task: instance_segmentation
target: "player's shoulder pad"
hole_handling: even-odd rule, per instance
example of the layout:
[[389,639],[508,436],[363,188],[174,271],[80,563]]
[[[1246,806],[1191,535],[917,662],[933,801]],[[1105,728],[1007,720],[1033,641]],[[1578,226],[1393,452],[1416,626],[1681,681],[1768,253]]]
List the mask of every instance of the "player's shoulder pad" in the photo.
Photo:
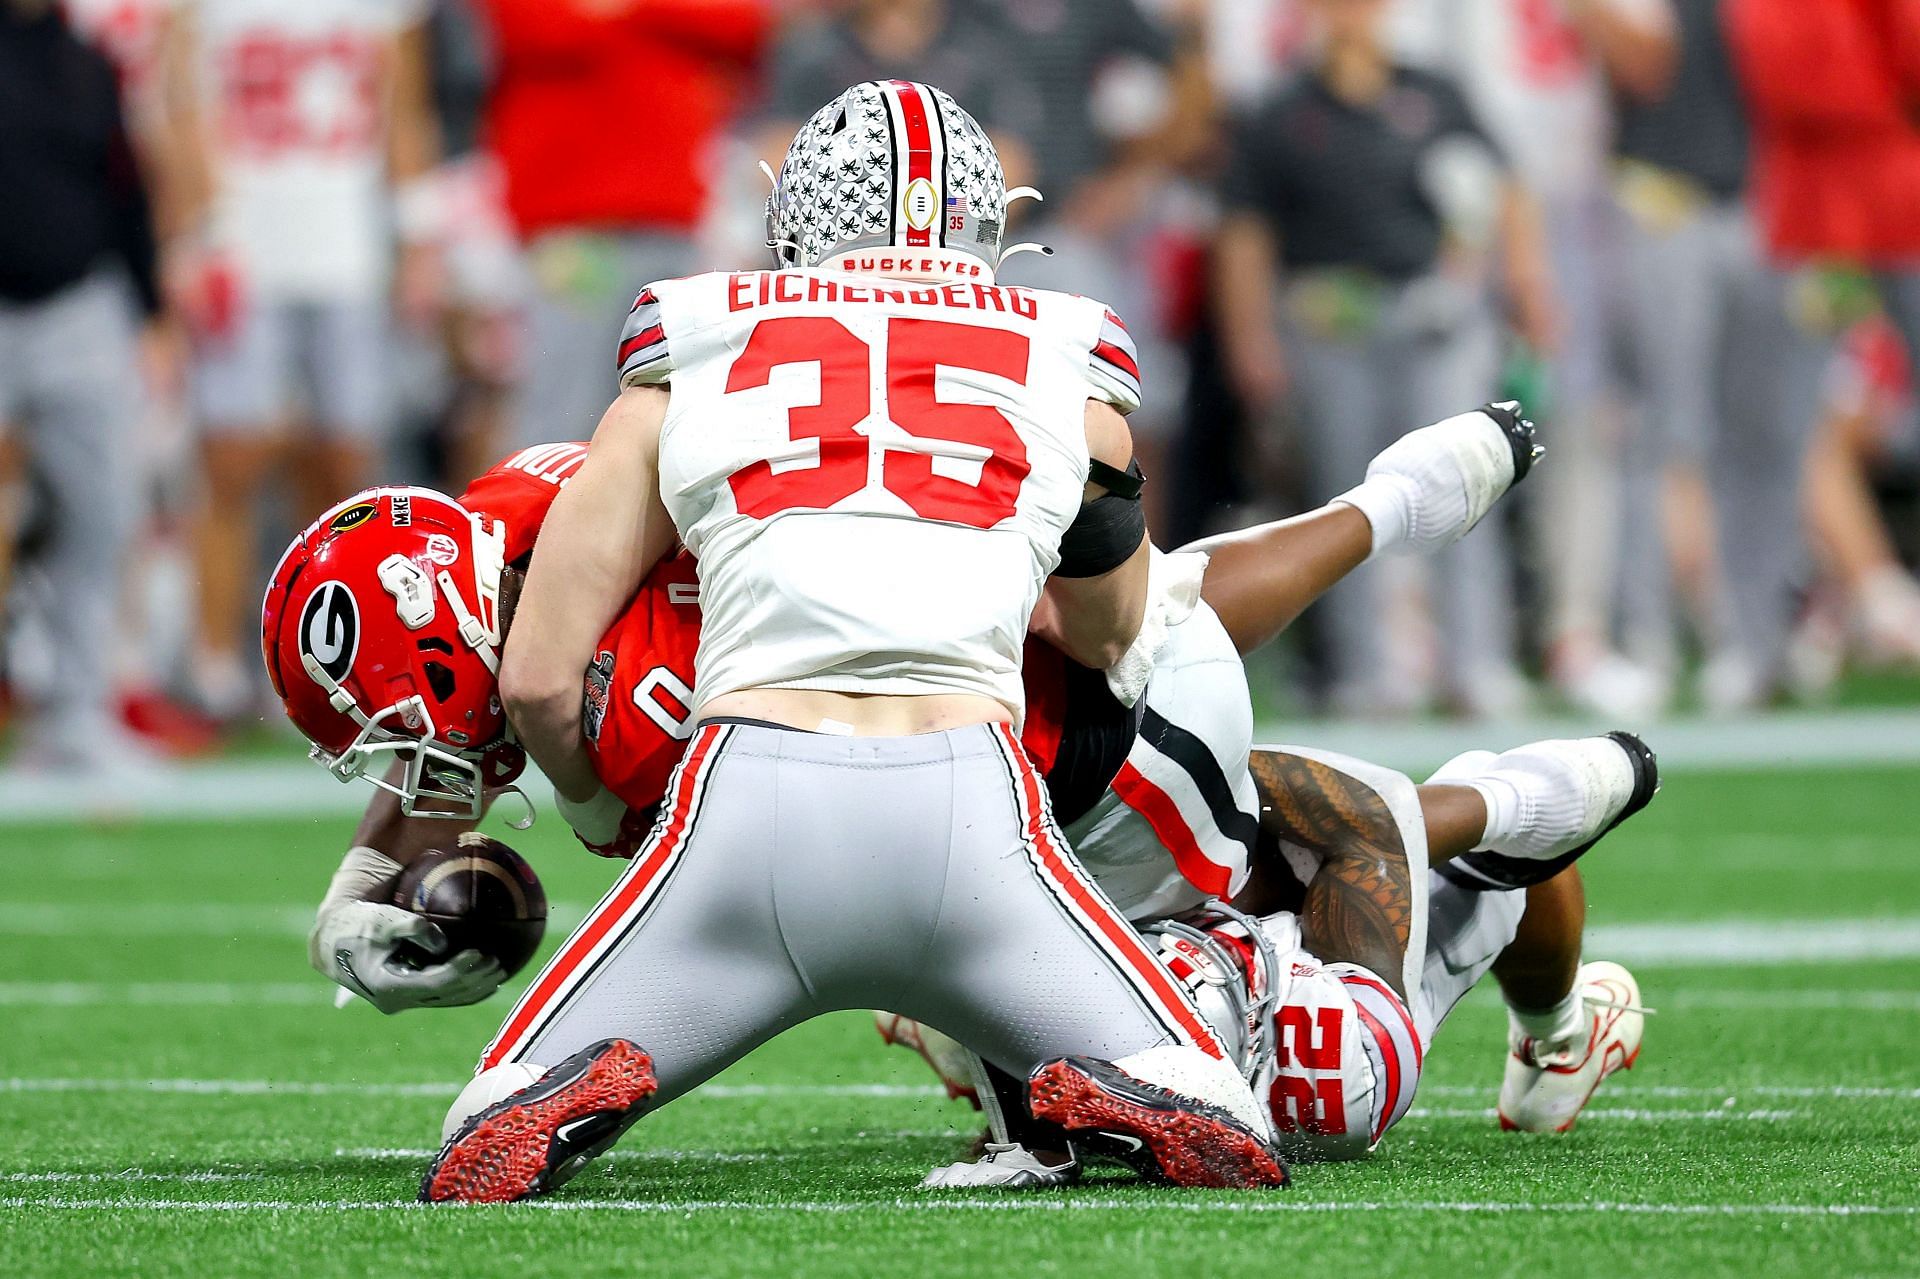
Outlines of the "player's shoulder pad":
[[1141,404],[1141,382],[1137,347],[1125,326],[1114,312],[1103,304],[1092,302],[1100,312],[1099,328],[1090,346],[1087,377],[1093,393],[1091,397],[1107,402],[1124,414],[1132,413]]
[[671,380],[672,364],[658,292],[663,286],[657,283],[642,289],[636,298],[623,327],[617,355],[619,383],[622,387],[665,384]]

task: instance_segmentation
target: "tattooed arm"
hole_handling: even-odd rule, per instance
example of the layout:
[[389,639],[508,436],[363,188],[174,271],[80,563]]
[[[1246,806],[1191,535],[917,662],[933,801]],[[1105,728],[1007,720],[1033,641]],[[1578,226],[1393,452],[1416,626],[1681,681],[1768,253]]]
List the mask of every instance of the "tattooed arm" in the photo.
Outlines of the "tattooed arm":
[[[1248,761],[1260,798],[1260,872],[1235,904],[1256,914],[1289,908],[1300,912],[1305,947],[1327,962],[1348,962],[1367,968],[1405,998],[1403,976],[1415,909],[1411,866],[1394,818],[1380,794],[1357,779],[1314,760],[1274,751],[1255,750]],[[1277,874],[1280,840],[1307,848],[1325,860],[1299,899],[1289,903],[1281,874]]]

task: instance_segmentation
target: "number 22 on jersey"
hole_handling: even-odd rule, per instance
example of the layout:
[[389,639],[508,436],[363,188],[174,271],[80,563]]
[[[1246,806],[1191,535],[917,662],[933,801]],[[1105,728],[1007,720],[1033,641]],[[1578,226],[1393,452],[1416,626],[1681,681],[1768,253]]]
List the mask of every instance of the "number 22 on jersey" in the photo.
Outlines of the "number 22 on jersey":
[[[762,319],[729,370],[726,390],[731,394],[768,386],[774,369],[787,365],[818,364],[820,390],[817,402],[788,410],[789,439],[818,441],[817,465],[776,471],[768,460],[751,463],[728,478],[738,511],[757,520],[795,508],[826,509],[868,486],[872,452],[881,452],[880,483],[922,518],[986,529],[1013,515],[1030,466],[1025,443],[1004,413],[988,405],[942,401],[936,394],[937,367],[970,370],[1026,384],[1030,338],[1010,330],[907,317],[889,319],[883,403],[873,404],[872,347],[837,320],[817,315]],[[928,442],[929,452],[863,434],[858,429],[876,410],[909,436]],[[975,484],[934,471],[935,456],[980,458],[980,478]]]

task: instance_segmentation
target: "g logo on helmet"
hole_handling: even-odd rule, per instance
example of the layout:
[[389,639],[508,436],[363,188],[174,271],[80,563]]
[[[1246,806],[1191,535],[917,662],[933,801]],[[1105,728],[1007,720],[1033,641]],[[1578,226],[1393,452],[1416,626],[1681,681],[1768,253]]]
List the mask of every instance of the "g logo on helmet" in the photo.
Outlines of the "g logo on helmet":
[[357,603],[351,591],[340,581],[327,581],[315,590],[304,606],[298,632],[298,645],[302,654],[310,655],[329,678],[336,682],[344,680],[352,667],[357,653],[360,625]]
[[917,178],[908,184],[902,195],[902,213],[907,224],[916,231],[927,231],[933,224],[938,213],[938,203],[937,193],[932,183],[926,178]]

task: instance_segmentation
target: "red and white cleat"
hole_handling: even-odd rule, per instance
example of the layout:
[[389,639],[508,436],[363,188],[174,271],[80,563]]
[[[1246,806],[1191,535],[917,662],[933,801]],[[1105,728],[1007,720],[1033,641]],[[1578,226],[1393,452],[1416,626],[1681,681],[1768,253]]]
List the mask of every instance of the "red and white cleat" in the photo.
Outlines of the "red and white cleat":
[[1576,978],[1586,1010],[1585,1033],[1558,1043],[1545,1043],[1514,1033],[1497,1108],[1501,1129],[1540,1132],[1570,1132],[1598,1086],[1612,1073],[1634,1066],[1640,1051],[1646,1013],[1634,978],[1624,967],[1609,961],[1583,963]]
[[950,1099],[965,1099],[978,1111],[982,1106],[973,1074],[971,1053],[955,1040],[912,1019],[876,1009],[874,1013],[876,1028],[885,1043],[914,1051],[923,1058],[941,1080]]
[[1029,1078],[1029,1100],[1033,1116],[1087,1136],[1090,1146],[1128,1162],[1149,1179],[1181,1186],[1231,1189],[1287,1186],[1290,1178],[1283,1158],[1271,1142],[1221,1107],[1201,1102],[1140,1080],[1111,1063],[1088,1057],[1068,1057],[1041,1064]]
[[539,1080],[474,1114],[444,1145],[425,1176],[418,1198],[426,1202],[505,1203],[536,1196],[556,1188],[615,1142],[643,1113],[643,1104],[658,1088],[649,1056],[630,1040],[610,1039],[588,1047],[544,1074]]

